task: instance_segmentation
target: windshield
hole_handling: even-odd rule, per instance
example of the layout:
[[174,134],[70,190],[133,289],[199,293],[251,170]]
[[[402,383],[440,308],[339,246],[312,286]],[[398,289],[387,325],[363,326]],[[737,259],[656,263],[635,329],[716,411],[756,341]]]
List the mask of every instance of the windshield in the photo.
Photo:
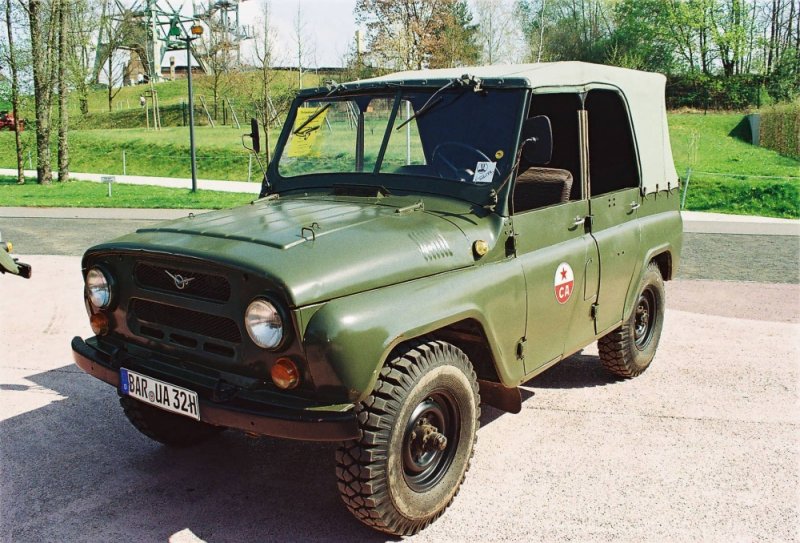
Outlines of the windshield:
[[392,89],[367,94],[310,98],[299,103],[294,113],[293,127],[279,157],[278,172],[283,179],[316,174],[393,174],[393,185],[402,185],[403,176],[424,177],[444,181],[486,186],[501,182],[507,175],[513,163],[517,126],[524,96],[520,90],[494,89],[476,91],[472,86],[442,90]]

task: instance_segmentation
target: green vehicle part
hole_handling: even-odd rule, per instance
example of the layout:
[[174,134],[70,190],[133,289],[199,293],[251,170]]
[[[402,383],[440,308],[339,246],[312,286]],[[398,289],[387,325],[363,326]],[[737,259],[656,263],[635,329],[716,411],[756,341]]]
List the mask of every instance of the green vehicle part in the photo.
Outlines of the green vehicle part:
[[[416,533],[442,514],[455,495],[468,468],[483,403],[514,413],[521,409],[518,386],[598,339],[601,364],[626,379],[642,373],[654,358],[664,319],[664,286],[678,271],[682,238],[678,178],[671,158],[661,75],[577,62],[407,72],[300,92],[291,107],[257,201],[247,206],[162,223],[89,249],[83,259],[86,305],[96,337],[72,340],[75,362],[85,371],[117,387],[126,417],[146,436],[172,446],[186,446],[214,436],[225,426],[261,435],[341,442],[336,457],[338,486],[345,504],[362,523],[396,536]],[[146,395],[163,390],[189,399],[177,407]],[[248,135],[259,149],[257,124]]]

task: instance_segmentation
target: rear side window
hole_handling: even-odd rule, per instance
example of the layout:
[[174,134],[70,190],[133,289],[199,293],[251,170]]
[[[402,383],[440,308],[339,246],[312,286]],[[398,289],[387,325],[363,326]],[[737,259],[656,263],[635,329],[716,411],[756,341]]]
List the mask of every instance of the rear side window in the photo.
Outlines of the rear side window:
[[588,116],[589,164],[590,190],[592,197],[615,191],[639,186],[639,172],[636,149],[626,105],[621,96],[616,91],[596,89],[588,93],[585,103]]

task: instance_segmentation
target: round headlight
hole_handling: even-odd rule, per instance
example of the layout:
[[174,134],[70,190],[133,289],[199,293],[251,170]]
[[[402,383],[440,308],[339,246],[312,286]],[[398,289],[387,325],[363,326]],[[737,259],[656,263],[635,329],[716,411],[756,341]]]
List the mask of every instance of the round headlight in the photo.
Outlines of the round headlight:
[[250,338],[259,346],[268,349],[274,349],[280,344],[283,338],[283,324],[281,316],[273,304],[264,299],[255,299],[248,307],[245,314],[245,325]]
[[101,269],[94,267],[88,271],[86,278],[86,290],[90,300],[93,305],[98,308],[105,308],[110,304],[111,298],[111,291],[109,279]]

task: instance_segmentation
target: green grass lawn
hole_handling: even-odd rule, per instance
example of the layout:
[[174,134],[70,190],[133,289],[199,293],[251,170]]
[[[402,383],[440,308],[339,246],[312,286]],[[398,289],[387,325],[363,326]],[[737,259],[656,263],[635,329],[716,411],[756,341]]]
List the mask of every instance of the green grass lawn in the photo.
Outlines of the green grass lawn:
[[749,129],[742,123],[743,115],[722,113],[700,114],[669,114],[670,132],[673,156],[679,174],[685,182],[688,167],[692,169],[685,208],[691,210],[756,215],[787,218],[800,218],[800,161],[781,155],[774,151],[751,145],[744,140],[749,138]]
[[208,191],[203,190],[193,193],[185,189],[175,189],[151,186],[116,184],[112,186],[112,197],[108,198],[107,184],[81,181],[73,181],[66,183],[56,183],[46,186],[35,184],[17,185],[15,178],[0,176],[0,200],[3,206],[38,207],[84,207],[206,209],[222,209],[246,204],[254,198],[253,194],[248,194]]
[[[669,115],[670,130],[673,155],[679,175],[684,179],[688,168],[692,168],[687,200],[687,209],[793,218],[800,218],[800,162],[767,149],[752,146],[741,139],[747,135],[741,124],[742,114],[718,113],[705,114],[679,113]],[[142,128],[122,129],[75,130],[70,132],[71,170],[79,172],[122,174],[122,151],[126,152],[127,174],[188,178],[190,174],[188,136],[188,129],[183,127],[168,127],[156,132]],[[241,144],[241,135],[248,129],[198,127],[196,131],[198,164],[198,177],[206,179],[247,180],[249,156]],[[12,168],[15,164],[13,132],[0,132],[0,167]],[[28,150],[34,151],[33,131],[25,131],[24,138]],[[254,179],[260,178],[255,160],[252,165]],[[279,130],[271,130],[271,141],[274,146]],[[54,202],[28,205],[62,205]],[[5,204],[7,196],[1,200]]]
[[[143,129],[122,129],[74,130],[69,133],[70,153],[70,169],[75,172],[123,174],[123,150],[126,164],[125,173],[132,175],[190,178],[189,137],[188,127],[167,127],[157,131]],[[248,180],[249,153],[242,147],[241,136],[250,129],[195,127],[198,178],[244,181]],[[0,167],[15,167],[14,134],[3,130],[0,134]],[[35,155],[34,131],[24,131],[24,139],[27,151]],[[257,163],[253,161],[252,179],[260,179]],[[279,130],[271,130],[272,143],[276,141]],[[54,162],[57,148],[54,140],[52,147]]]

